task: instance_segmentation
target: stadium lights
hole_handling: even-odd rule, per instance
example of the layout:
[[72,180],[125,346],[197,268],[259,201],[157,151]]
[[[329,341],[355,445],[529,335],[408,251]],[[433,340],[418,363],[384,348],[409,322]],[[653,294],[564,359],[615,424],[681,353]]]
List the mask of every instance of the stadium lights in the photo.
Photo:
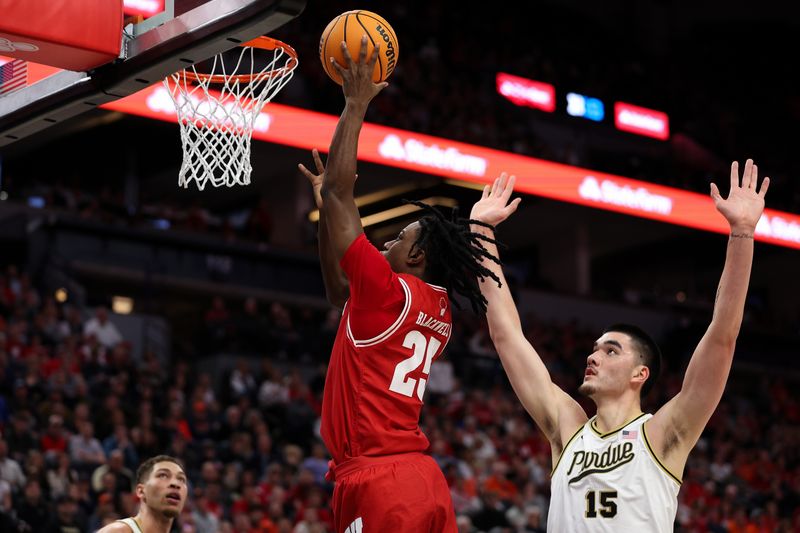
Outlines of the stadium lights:
[[54,296],[55,300],[59,303],[63,303],[67,301],[68,297],[68,293],[66,289],[64,288],[59,288],[55,291]]
[[133,309],[134,301],[131,297],[118,296],[112,296],[112,311],[117,314],[126,315],[131,313]]
[[[420,210],[420,207],[410,204],[407,204],[362,217],[361,221],[364,228],[373,225],[406,215],[416,211]],[[457,203],[454,199],[446,197],[429,197],[420,201],[431,206],[437,206],[456,207]]]
[[123,13],[131,15],[139,15],[152,16],[165,10],[165,5],[164,0],[124,0],[123,5]]
[[[418,189],[416,184],[405,184],[387,188],[371,193],[366,194],[355,198],[355,203],[359,208],[402,194]],[[315,209],[309,213],[308,218],[310,222],[318,222],[319,218],[319,209]]]

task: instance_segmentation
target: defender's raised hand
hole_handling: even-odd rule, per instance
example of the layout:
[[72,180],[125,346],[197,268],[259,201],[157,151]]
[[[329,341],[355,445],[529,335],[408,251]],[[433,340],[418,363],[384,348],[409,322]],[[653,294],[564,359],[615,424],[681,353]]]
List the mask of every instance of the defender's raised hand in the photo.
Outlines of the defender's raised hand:
[[759,189],[757,190],[758,180],[757,167],[751,159],[747,159],[740,183],[738,162],[734,161],[731,166],[730,183],[730,191],[727,198],[722,198],[718,188],[713,182],[711,186],[711,195],[717,209],[726,219],[729,223],[733,234],[742,232],[751,236],[763,212],[765,204],[764,198],[769,186],[770,181],[769,177],[764,178]]
[[[323,202],[321,195],[321,189],[325,172],[325,167],[316,148],[312,150],[312,154],[317,172],[316,175],[301,163],[298,163],[298,168],[309,181],[312,187],[316,208],[322,210]],[[358,179],[358,174],[356,174],[354,178]]]
[[333,67],[339,73],[343,81],[342,86],[346,100],[366,104],[370,102],[381,90],[388,86],[388,82],[373,83],[373,74],[380,50],[380,45],[376,44],[370,57],[367,59],[367,35],[362,35],[361,46],[358,61],[354,61],[344,41],[340,44],[345,58],[346,65],[340,65],[334,58],[330,59]]
[[323,204],[320,191],[322,186],[325,170],[325,168],[320,157],[317,149],[313,149],[312,154],[316,168],[317,174],[312,172],[301,163],[298,163],[298,169],[304,174],[311,184],[315,202],[317,209],[322,209]]
[[515,176],[509,176],[504,172],[496,179],[491,187],[487,185],[483,191],[482,198],[474,204],[470,216],[471,219],[480,221],[495,226],[502,222],[515,212],[522,198],[517,198],[508,203],[514,187],[515,181]]

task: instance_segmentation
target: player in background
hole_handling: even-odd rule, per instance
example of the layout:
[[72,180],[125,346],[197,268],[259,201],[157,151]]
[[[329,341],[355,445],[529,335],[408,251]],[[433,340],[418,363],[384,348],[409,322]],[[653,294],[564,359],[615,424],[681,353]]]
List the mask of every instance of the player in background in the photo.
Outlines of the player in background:
[[188,486],[186,474],[181,464],[176,458],[165,455],[158,455],[147,460],[138,467],[136,478],[136,495],[141,503],[136,516],[119,520],[100,529],[97,533],[167,533],[171,531],[173,520],[179,516],[187,500]]
[[420,203],[424,217],[407,226],[379,252],[365,237],[353,192],[356,176],[357,142],[369,102],[388,84],[371,82],[379,48],[367,59],[365,35],[358,60],[354,61],[342,44],[347,65],[332,64],[342,76],[345,106],[332,140],[326,171],[315,150],[317,175],[299,166],[312,183],[320,213],[319,248],[327,294],[332,303],[344,308],[329,364],[323,400],[321,434],[333,458],[329,475],[336,482],[332,504],[336,533],[457,531],[454,510],[445,478],[434,460],[423,454],[430,444],[418,425],[430,364],[442,354],[451,334],[451,296],[456,292],[480,313],[486,307],[476,279],[493,276],[480,262],[486,251],[478,244],[481,237],[470,230],[470,221],[444,217],[439,211]]
[[[691,357],[680,392],[652,415],[641,412],[641,398],[652,388],[660,369],[660,353],[657,344],[642,330],[630,325],[611,326],[598,338],[588,359],[580,392],[593,400],[597,407],[597,414],[590,420],[577,402],[552,382],[546,367],[523,333],[515,306],[499,265],[485,260],[483,264],[504,281],[501,286],[484,282],[480,287],[488,301],[488,318],[491,336],[517,396],[550,442],[554,467],[551,482],[551,500],[547,527],[550,532],[646,531],[661,532],[672,531],[677,508],[677,497],[686,460],[721,399],[730,370],[742,319],[752,264],[755,227],[763,212],[769,177],[757,188],[757,167],[748,159],[740,182],[738,162],[731,164],[729,197],[722,198],[716,185],[711,184],[711,198],[730,226],[725,265],[720,280],[711,323]],[[507,205],[515,179],[501,176],[474,207],[470,217],[493,226],[509,216]],[[492,237],[492,231],[483,226],[474,226],[473,230]],[[497,255],[496,247],[487,242],[488,252]]]

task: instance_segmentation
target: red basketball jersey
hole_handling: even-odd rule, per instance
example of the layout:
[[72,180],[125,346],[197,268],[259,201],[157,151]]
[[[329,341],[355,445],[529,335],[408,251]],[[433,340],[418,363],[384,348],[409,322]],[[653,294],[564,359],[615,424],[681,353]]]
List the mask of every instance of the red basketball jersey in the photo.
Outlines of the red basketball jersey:
[[418,426],[425,388],[432,363],[441,355],[450,337],[452,323],[449,299],[445,289],[426,283],[414,276],[393,273],[387,261],[362,233],[350,246],[340,262],[350,282],[350,297],[344,308],[328,367],[323,400],[321,435],[335,462],[341,463],[350,458],[425,451],[430,443]]

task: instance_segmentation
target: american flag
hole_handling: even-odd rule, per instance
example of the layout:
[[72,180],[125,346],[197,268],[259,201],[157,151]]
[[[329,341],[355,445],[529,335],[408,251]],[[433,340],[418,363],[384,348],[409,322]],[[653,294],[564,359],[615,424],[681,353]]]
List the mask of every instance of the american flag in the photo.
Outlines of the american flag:
[[622,433],[622,439],[625,440],[635,440],[638,436],[638,431],[636,430],[623,430]]
[[0,65],[0,96],[3,96],[26,86],[27,80],[27,64],[26,60],[14,59],[4,64]]

